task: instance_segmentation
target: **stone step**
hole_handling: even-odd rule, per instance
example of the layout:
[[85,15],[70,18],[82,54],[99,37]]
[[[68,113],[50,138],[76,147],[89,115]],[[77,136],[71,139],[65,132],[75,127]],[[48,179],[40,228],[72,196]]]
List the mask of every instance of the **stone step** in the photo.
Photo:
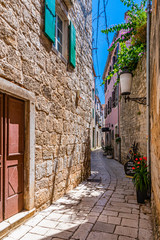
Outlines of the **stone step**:
[[15,228],[22,224],[24,222],[28,219],[35,214],[35,208],[29,211],[23,211],[7,219],[0,223],[0,239],[5,236],[11,231]]

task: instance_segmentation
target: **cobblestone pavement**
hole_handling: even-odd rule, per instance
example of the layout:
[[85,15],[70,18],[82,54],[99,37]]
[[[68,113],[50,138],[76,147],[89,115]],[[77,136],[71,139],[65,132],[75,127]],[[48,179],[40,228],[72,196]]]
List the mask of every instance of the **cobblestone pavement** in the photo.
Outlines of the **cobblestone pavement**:
[[65,239],[76,240],[145,240],[152,240],[151,211],[149,205],[138,205],[136,201],[135,190],[131,179],[125,177],[123,169],[123,166],[116,161],[103,156],[102,150],[98,150],[93,152],[92,153],[92,172],[91,179],[97,180],[101,178],[101,182],[84,182],[75,189],[71,191],[65,196],[57,201],[48,208],[40,212],[14,231],[9,234],[4,240],[37,240],[41,239],[46,240],[61,240]]

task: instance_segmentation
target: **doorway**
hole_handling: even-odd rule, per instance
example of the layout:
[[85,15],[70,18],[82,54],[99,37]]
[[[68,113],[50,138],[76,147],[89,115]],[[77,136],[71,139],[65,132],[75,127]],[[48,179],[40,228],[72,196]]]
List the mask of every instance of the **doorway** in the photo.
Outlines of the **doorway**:
[[7,94],[0,94],[0,222],[12,216],[21,211],[22,211],[23,207],[24,180],[24,143],[25,135],[24,131],[25,127],[25,105],[24,101],[18,99],[7,95]]

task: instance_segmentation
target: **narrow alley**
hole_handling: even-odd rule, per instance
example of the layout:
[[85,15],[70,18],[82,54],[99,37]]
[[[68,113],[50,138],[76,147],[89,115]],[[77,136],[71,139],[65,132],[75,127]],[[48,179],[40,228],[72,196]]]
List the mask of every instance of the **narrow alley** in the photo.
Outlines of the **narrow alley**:
[[79,186],[57,201],[48,208],[38,213],[18,228],[10,233],[4,240],[51,240],[51,239],[58,240],[68,239],[73,240],[136,240],[151,240],[153,235],[152,233],[151,218],[151,211],[148,203],[141,205],[137,204],[134,186],[131,179],[125,177],[123,166],[118,162],[112,159],[107,159],[103,154],[102,150],[97,150],[92,153],[91,165],[92,173],[87,182],[83,182]]

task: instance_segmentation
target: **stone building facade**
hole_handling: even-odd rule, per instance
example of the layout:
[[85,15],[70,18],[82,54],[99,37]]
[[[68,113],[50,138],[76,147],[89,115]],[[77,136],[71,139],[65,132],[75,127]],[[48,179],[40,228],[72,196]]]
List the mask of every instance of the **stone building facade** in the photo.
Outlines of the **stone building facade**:
[[91,128],[91,148],[95,148],[96,146],[95,133],[96,129],[95,131],[96,125],[96,113],[95,98],[95,80],[96,74],[93,66],[92,84],[92,106],[91,111],[92,111],[91,115],[92,113]]
[[102,132],[103,116],[103,110],[101,102],[98,95],[95,95],[95,146],[96,148],[100,148],[102,145],[102,140],[103,136]]
[[152,191],[152,202],[155,216],[154,221],[155,219],[155,224],[154,224],[157,235],[156,238],[157,240],[160,239],[160,2],[156,0],[152,0],[152,7],[151,30],[151,36],[150,63],[151,61],[150,70],[150,115],[151,133],[151,137],[150,141],[151,147],[151,171]]
[[[107,128],[105,134],[105,146],[112,146],[113,150],[113,157],[118,160],[119,158],[119,143],[116,142],[116,138],[120,136],[119,126],[120,122],[119,115],[120,109],[120,105],[118,100],[119,98],[119,84],[116,85],[118,86],[114,86],[117,80],[117,74],[113,74],[115,75],[110,79],[105,81],[104,91],[105,95],[105,126],[103,127]],[[117,45],[113,51],[109,52],[102,78],[103,78],[104,81],[106,78],[113,69],[113,67],[117,60],[117,56],[119,49],[119,45]],[[117,36],[118,38],[119,34],[120,33],[116,33],[114,37],[112,42],[114,42]]]
[[[23,180],[23,188],[21,189],[23,197],[22,202],[22,209],[29,210],[34,208],[39,209],[47,207],[55,200],[61,197],[69,190],[78,185],[81,181],[89,176],[90,172],[90,140],[91,106],[92,56],[91,52],[92,44],[92,0],[82,1],[56,0],[55,5],[55,10],[56,16],[52,13],[52,9],[48,4],[52,1],[30,0],[0,0],[0,92],[2,99],[6,98],[24,103],[25,134],[21,137],[17,136],[20,144],[20,139],[25,142],[24,153],[24,162],[22,162],[22,170],[16,166],[12,173],[16,174],[17,182],[12,183],[12,179],[8,180],[10,185],[14,188],[14,192],[18,191],[19,174]],[[55,19],[55,24],[56,30],[55,37],[56,39],[54,45],[52,39],[46,36],[44,28],[46,15],[45,10]],[[71,26],[75,29],[74,33],[75,35],[76,47],[74,46],[76,62],[76,66],[70,63],[69,53],[71,48],[69,35]],[[14,120],[10,127],[18,133]],[[6,218],[3,214],[3,209],[1,221]],[[2,101],[0,104],[2,116],[2,108],[3,104]],[[2,186],[5,184],[1,182]]]
[[[139,152],[145,156],[147,156],[147,131],[146,110],[146,105],[142,105],[135,102],[130,101],[125,103],[125,101],[123,97],[121,97],[120,102],[120,125],[121,147],[121,160],[123,164],[124,162],[128,161],[127,156],[131,147],[134,143],[138,143]],[[139,62],[137,67],[133,74],[134,75],[133,80],[132,86],[131,93],[130,97],[146,97],[146,57],[144,56]]]

